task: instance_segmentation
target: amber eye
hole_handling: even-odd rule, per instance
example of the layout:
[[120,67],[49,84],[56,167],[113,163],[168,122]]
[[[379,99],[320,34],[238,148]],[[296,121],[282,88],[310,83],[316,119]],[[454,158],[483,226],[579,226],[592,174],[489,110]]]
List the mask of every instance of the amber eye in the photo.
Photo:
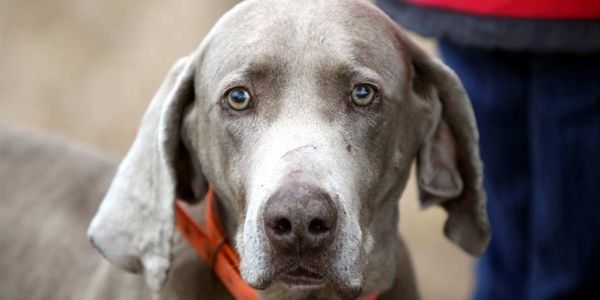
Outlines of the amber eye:
[[376,91],[374,87],[370,85],[366,84],[361,84],[356,86],[355,86],[352,92],[351,98],[353,103],[358,106],[367,106],[371,104],[376,97]]
[[232,109],[240,111],[249,108],[252,102],[252,99],[250,94],[246,89],[242,88],[234,88],[227,92],[227,103]]

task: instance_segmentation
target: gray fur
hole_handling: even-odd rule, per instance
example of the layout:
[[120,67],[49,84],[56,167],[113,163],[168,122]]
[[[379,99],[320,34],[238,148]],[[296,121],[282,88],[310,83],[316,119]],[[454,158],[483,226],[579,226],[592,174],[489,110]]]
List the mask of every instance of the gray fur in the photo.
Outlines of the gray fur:
[[[168,298],[194,299],[211,286],[215,297],[225,297],[219,283],[210,282],[210,272],[174,232],[173,200],[179,197],[193,203],[202,199],[208,183],[215,189],[228,236],[240,254],[242,275],[248,283],[263,290],[260,295],[266,299],[297,299],[323,297],[351,298],[371,292],[393,299],[418,299],[407,251],[397,232],[397,204],[408,177],[411,164],[417,159],[422,205],[440,204],[449,214],[445,234],[466,251],[477,256],[485,250],[489,237],[475,120],[467,97],[458,78],[438,61],[423,54],[390,19],[371,4],[358,0],[317,0],[313,1],[275,0],[248,0],[238,5],[220,20],[195,52],[175,64],[150,105],[131,149],[119,167],[113,181],[88,230],[89,237],[100,253],[116,266],[143,275],[148,286]],[[333,195],[339,210],[338,231],[327,256],[330,261],[319,271],[329,282],[320,288],[304,288],[285,286],[276,280],[283,268],[267,242],[260,215],[267,198],[290,179],[316,185]],[[246,86],[255,97],[253,108],[242,112],[231,111],[223,103],[223,94],[234,86]],[[379,88],[382,97],[368,108],[355,107],[347,100],[354,84],[369,82]],[[115,275],[98,275],[104,283]],[[108,285],[94,284],[99,294]],[[141,288],[138,281],[130,290]]]

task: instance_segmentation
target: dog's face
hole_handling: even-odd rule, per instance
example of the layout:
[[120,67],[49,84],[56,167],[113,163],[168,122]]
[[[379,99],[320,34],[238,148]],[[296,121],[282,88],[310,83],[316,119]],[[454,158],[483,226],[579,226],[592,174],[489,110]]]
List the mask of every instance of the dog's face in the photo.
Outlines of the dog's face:
[[173,221],[172,203],[174,198],[198,199],[203,197],[207,181],[213,186],[235,232],[235,245],[240,255],[242,276],[249,284],[262,289],[279,280],[291,288],[330,285],[344,298],[358,297],[368,277],[367,267],[384,268],[368,260],[374,248],[382,246],[396,225],[396,202],[404,186],[411,164],[417,156],[422,200],[428,203],[442,203],[449,213],[446,234],[470,253],[481,253],[487,243],[488,235],[481,188],[481,168],[477,151],[477,135],[471,110],[460,84],[450,71],[423,54],[404,38],[398,28],[376,8],[363,1],[303,1],[259,0],[243,2],[222,18],[195,53],[179,62],[171,71],[147,112],[135,143],[124,161],[90,229],[91,240],[109,260],[129,270],[143,270],[149,284],[157,289],[164,281],[168,267]]
[[369,228],[375,205],[384,200],[378,193],[389,193],[414,158],[418,145],[413,139],[422,137],[420,119],[426,119],[427,107],[410,99],[409,67],[402,58],[391,27],[372,10],[363,8],[364,4],[351,2],[355,8],[336,18],[328,18],[340,9],[330,1],[316,1],[310,4],[299,1],[254,1],[236,9],[218,29],[205,52],[197,76],[195,108],[188,114],[184,127],[189,140],[203,141],[192,152],[199,157],[205,176],[235,213],[237,224],[236,246],[241,256],[243,278],[255,287],[266,288],[276,277],[289,284],[319,285],[329,280],[340,290],[360,289],[368,256],[373,246],[373,234]]

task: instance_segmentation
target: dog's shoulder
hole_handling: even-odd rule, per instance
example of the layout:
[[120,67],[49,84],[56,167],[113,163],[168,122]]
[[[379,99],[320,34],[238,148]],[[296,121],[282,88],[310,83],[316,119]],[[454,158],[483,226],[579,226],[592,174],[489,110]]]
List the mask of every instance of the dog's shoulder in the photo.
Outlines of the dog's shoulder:
[[2,272],[0,279],[0,299],[26,299],[71,298],[74,289],[81,285],[85,285],[102,259],[92,249],[86,237],[86,227],[107,188],[117,163],[114,157],[59,137],[0,125],[0,229],[0,268]]

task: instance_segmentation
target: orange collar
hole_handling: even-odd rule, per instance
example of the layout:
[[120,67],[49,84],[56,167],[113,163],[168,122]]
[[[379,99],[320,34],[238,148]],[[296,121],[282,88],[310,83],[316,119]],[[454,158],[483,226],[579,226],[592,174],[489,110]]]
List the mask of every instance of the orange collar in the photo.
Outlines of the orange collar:
[[[224,286],[235,299],[254,300],[259,300],[258,292],[244,282],[239,272],[239,258],[236,253],[228,242],[223,230],[220,225],[219,219],[216,210],[214,193],[213,189],[209,186],[205,201],[204,219],[205,223],[204,229],[188,214],[182,204],[176,201],[175,205],[176,211],[176,225],[180,233],[204,260],[209,264]],[[378,297],[374,294],[370,294],[363,299],[366,300],[374,300]]]
[[205,227],[201,228],[197,222],[187,213],[181,203],[176,202],[176,224],[178,229],[181,234],[196,251],[211,267],[222,283],[233,297],[237,299],[259,300],[256,290],[251,287],[244,282],[239,272],[239,258],[236,253],[228,242],[220,225],[215,205],[214,192],[210,186],[205,199]]

